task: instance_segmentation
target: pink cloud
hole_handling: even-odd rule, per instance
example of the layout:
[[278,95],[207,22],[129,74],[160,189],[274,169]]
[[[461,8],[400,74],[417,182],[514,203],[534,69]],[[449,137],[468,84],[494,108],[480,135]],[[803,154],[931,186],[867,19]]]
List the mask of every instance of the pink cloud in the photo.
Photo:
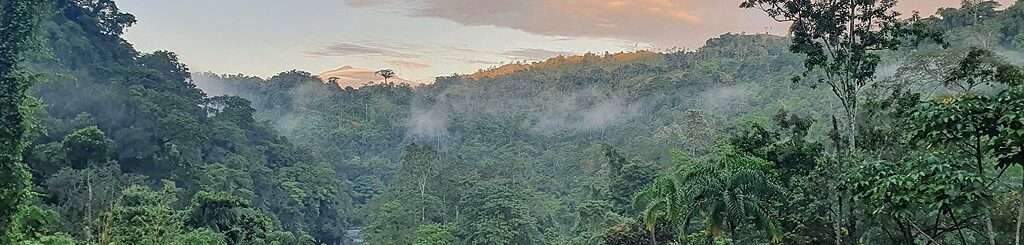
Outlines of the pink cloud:
[[387,61],[387,63],[395,66],[400,68],[409,69],[423,69],[431,67],[429,64],[426,64],[413,61],[401,60],[389,60],[391,61]]
[[[471,26],[492,26],[516,29],[541,35],[571,37],[611,38],[651,43],[664,48],[685,45],[698,45],[708,38],[729,32],[772,33],[784,33],[786,26],[772,21],[763,14],[754,10],[738,8],[740,0],[525,0],[503,1],[461,0],[421,0],[411,3],[407,1],[398,4],[390,0],[348,0],[350,5],[359,7],[374,6],[406,6],[410,16],[443,18]],[[904,0],[900,8],[906,13],[917,9],[924,15],[931,15],[938,7],[958,7],[960,0]],[[1006,3],[1013,0],[1001,0]]]

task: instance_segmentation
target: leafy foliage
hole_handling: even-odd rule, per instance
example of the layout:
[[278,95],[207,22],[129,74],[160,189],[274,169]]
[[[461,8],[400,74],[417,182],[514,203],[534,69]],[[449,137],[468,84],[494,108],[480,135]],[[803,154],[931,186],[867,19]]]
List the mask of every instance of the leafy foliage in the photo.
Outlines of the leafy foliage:
[[[968,1],[961,9],[944,9],[934,18],[904,20],[893,9],[894,1],[746,1],[743,7],[760,7],[779,19],[796,21],[792,38],[763,35],[727,34],[711,39],[702,48],[668,53],[636,52],[560,57],[541,62],[511,64],[471,74],[442,77],[432,84],[415,86],[390,82],[395,70],[381,70],[384,81],[357,88],[342,87],[304,71],[287,71],[268,78],[191,72],[172,51],[140,53],[119,36],[136,20],[109,0],[55,1],[40,23],[40,48],[11,61],[41,75],[28,92],[39,99],[8,93],[21,121],[3,120],[18,137],[9,158],[24,158],[31,171],[9,172],[2,199],[23,204],[4,211],[13,214],[5,240],[15,244],[349,244],[363,239],[370,244],[909,244],[1008,244],[1020,219],[1018,169],[1021,162],[1022,74],[1012,61],[1019,33],[1020,5],[1002,9],[991,2]],[[789,84],[794,75],[831,85],[849,117],[840,128],[829,93]],[[951,48],[927,44],[904,50],[894,49],[932,31],[942,31]],[[24,86],[26,72],[19,72],[8,83]],[[34,184],[38,199],[27,193]]]

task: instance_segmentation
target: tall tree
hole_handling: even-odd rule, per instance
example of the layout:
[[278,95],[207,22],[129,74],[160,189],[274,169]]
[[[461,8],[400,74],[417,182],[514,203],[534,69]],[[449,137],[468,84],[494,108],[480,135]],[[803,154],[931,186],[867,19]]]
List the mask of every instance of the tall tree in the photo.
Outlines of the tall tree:
[[[440,155],[428,146],[414,144],[410,144],[406,149],[405,154],[401,161],[400,176],[407,180],[401,184],[404,191],[409,191],[418,193],[420,200],[428,200],[436,197],[428,193],[428,186],[432,184],[440,174]],[[427,221],[427,204],[421,207],[421,222]]]
[[384,82],[387,83],[388,79],[389,79],[396,76],[396,74],[393,70],[389,69],[381,69],[383,70],[376,71],[375,74],[381,76],[383,79],[384,77]]
[[841,103],[846,115],[848,148],[852,151],[856,149],[858,106],[860,102],[858,96],[862,89],[874,80],[876,70],[882,58],[873,51],[896,50],[910,37],[929,37],[937,40],[939,36],[923,31],[923,25],[913,25],[916,16],[909,21],[900,19],[901,14],[895,11],[897,0],[868,0],[846,1],[818,0],[745,0],[739,7],[759,9],[779,22],[792,22],[790,31],[793,36],[791,51],[807,55],[805,62],[806,71],[793,80],[798,80],[809,77],[813,71],[818,71],[822,77],[817,79],[817,83],[827,84]]
[[0,235],[6,234],[7,225],[11,217],[23,202],[29,189],[30,176],[22,161],[23,151],[26,145],[24,138],[26,130],[26,123],[23,104],[27,96],[25,92],[29,85],[27,81],[26,74],[19,72],[19,63],[22,59],[22,54],[30,44],[30,40],[35,30],[35,23],[39,8],[46,1],[38,0],[2,0],[0,4],[0,125],[0,172]]

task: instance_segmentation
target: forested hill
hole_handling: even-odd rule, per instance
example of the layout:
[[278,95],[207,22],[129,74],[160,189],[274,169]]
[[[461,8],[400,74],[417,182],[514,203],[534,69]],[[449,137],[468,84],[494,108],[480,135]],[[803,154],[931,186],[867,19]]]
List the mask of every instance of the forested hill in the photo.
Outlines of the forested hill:
[[205,241],[223,240],[231,244],[305,244],[314,240],[331,244],[342,243],[345,229],[350,226],[351,201],[349,184],[337,174],[330,164],[293,145],[269,124],[256,120],[250,102],[237,97],[210,97],[193,85],[189,70],[170,52],[140,53],[119,36],[135,22],[135,17],[119,10],[113,2],[58,0],[49,5],[37,36],[41,48],[28,54],[26,67],[37,75],[30,93],[40,100],[31,107],[35,124],[25,158],[30,167],[36,192],[42,193],[38,201],[45,209],[40,219],[50,220],[49,232],[64,232],[84,244],[201,244]]
[[[355,222],[361,225],[370,244],[408,244],[422,236],[415,231],[462,235],[520,229],[517,239],[558,244],[594,244],[611,224],[626,223],[640,213],[631,205],[633,194],[661,173],[668,172],[683,159],[710,157],[719,142],[728,141],[777,160],[798,160],[793,164],[814,165],[814,155],[834,151],[839,128],[833,118],[842,108],[827,88],[813,87],[813,77],[794,84],[792,78],[804,71],[803,56],[789,52],[790,38],[751,34],[726,34],[708,41],[701,49],[666,53],[640,52],[557,57],[542,62],[506,65],[469,74],[439,77],[435,83],[416,87],[402,84],[379,83],[359,88],[341,88],[305,72],[289,71],[267,79],[237,75],[195,74],[196,85],[210,93],[241,96],[252,101],[259,119],[270,121],[299,146],[332,164],[353,186],[353,204],[357,209]],[[946,9],[943,17],[926,20],[932,28],[945,31],[949,49],[931,42],[904,51],[883,53],[885,60],[878,75],[887,82],[870,91],[881,105],[897,91],[936,93],[933,80],[922,86],[912,77],[913,65],[939,60],[958,60],[970,46],[987,45],[1011,59],[1020,57],[1021,43],[1009,38],[1018,8],[1003,12],[992,12],[984,24],[966,21],[964,11]],[[471,202],[500,196],[509,203],[507,208],[524,212],[522,217],[465,217],[467,212],[483,212]],[[470,227],[477,222],[500,221],[511,227]],[[771,145],[774,140],[804,142],[788,148]],[[885,134],[884,127],[862,129],[864,135]],[[885,147],[879,141],[862,147]],[[802,137],[790,139],[788,130]]]
[[[441,77],[427,85],[376,83],[357,88],[340,87],[306,71],[286,71],[269,78],[192,72],[171,52],[139,53],[120,35],[136,21],[109,0],[57,0],[50,5],[37,36],[40,47],[26,56],[28,70],[36,75],[25,110],[32,112],[31,143],[24,155],[33,176],[34,211],[21,219],[33,222],[34,235],[8,239],[64,241],[93,244],[353,244],[358,237],[370,244],[645,244],[672,241],[687,244],[705,239],[741,244],[834,244],[844,236],[859,235],[869,244],[912,243],[960,232],[959,241],[981,241],[988,237],[979,231],[984,216],[1003,245],[1010,242],[1015,214],[1009,185],[995,185],[993,194],[976,194],[977,180],[1010,183],[995,167],[978,170],[947,160],[942,142],[916,148],[902,137],[924,129],[908,128],[907,117],[945,114],[907,113],[937,98],[958,101],[950,77],[974,66],[958,66],[965,57],[1005,64],[1024,64],[1024,3],[1001,10],[988,3],[943,10],[920,23],[942,32],[949,47],[931,42],[883,53],[877,81],[867,88],[859,122],[863,165],[838,170],[837,154],[843,146],[842,106],[813,74],[796,83],[793,78],[805,71],[805,56],[791,52],[791,38],[752,34],[727,34],[711,39],[700,49],[665,53],[639,52],[558,57],[536,63],[504,65],[470,74]],[[857,213],[846,213],[861,230],[833,226],[834,188],[857,185]],[[675,188],[688,188],[685,193],[739,193],[735,195],[701,195],[712,204],[687,206],[687,215],[676,209]],[[912,201],[890,205],[883,193],[910,193]],[[917,188],[904,185],[921,181],[943,186]],[[985,85],[989,93],[1018,85]],[[888,189],[870,189],[864,183],[885,182]],[[943,168],[958,176],[937,181]],[[934,228],[912,229],[914,223],[936,224]],[[716,209],[720,203],[746,206]],[[972,207],[982,199],[988,209]],[[771,200],[761,200],[763,193],[774,193]],[[700,184],[681,184],[684,177]],[[928,199],[947,206],[932,207]],[[986,55],[973,47],[994,51]]]

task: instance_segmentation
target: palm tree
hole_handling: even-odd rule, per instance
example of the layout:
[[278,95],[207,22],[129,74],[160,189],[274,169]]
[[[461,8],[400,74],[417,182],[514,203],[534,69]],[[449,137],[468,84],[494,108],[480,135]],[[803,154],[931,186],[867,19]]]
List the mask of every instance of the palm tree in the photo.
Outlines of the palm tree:
[[688,225],[693,217],[700,216],[704,218],[704,224],[712,239],[722,238],[726,232],[731,233],[740,225],[746,221],[753,220],[770,235],[774,242],[779,242],[780,234],[770,212],[770,200],[779,196],[782,192],[780,187],[764,172],[770,164],[766,161],[758,158],[739,154],[729,146],[723,147],[719,146],[713,159],[691,165],[683,165],[677,173],[659,178],[653,184],[637,194],[633,204],[644,210],[643,218],[647,229],[653,233],[655,224],[660,220],[676,225],[682,225],[681,234],[688,234]]
[[[657,178],[654,183],[635,195],[633,205],[637,208],[643,210],[643,222],[645,227],[651,234],[651,238],[652,244],[657,244],[656,237],[656,225],[659,220],[666,221],[670,224],[675,224],[679,222],[682,217],[690,215],[684,213],[685,203],[682,198],[684,195],[679,190],[680,185],[678,179],[678,175],[669,175]],[[686,233],[686,224],[689,223],[689,219],[683,223],[682,233]]]
[[396,74],[393,70],[389,69],[381,69],[383,70],[376,71],[375,74],[380,76],[384,78],[384,82],[387,83],[387,80],[390,78],[394,77]]
[[770,201],[774,198],[779,197],[782,192],[781,187],[772,181],[765,171],[771,164],[765,160],[740,154],[728,146],[719,148],[714,157],[709,161],[695,165],[684,171],[682,178],[684,182],[683,188],[687,196],[683,198],[688,201],[687,207],[700,214],[705,218],[706,227],[712,237],[719,238],[726,232],[732,233],[739,225],[748,220],[752,219],[771,236],[773,241],[778,241],[780,234],[770,212]]

